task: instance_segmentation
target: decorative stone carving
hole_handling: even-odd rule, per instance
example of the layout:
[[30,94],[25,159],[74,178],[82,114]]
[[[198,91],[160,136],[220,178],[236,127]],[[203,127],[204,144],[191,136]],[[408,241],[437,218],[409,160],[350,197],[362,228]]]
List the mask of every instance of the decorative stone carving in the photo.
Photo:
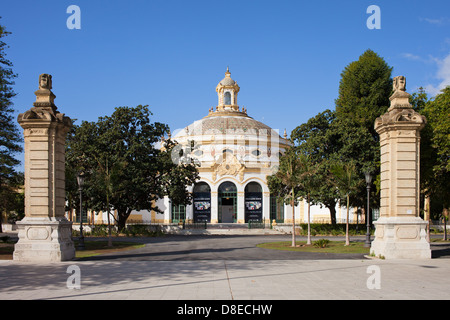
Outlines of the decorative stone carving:
[[406,91],[406,78],[403,76],[396,76],[398,77],[394,77],[393,82],[393,87],[394,91]]
[[229,155],[225,157],[221,156],[218,162],[215,162],[212,167],[213,171],[213,179],[215,182],[218,173],[220,176],[229,175],[234,176],[239,175],[240,181],[243,181],[245,168],[245,165],[238,160],[235,155]]
[[52,76],[48,74],[41,74],[39,78],[39,89],[47,89],[51,90],[52,88]]

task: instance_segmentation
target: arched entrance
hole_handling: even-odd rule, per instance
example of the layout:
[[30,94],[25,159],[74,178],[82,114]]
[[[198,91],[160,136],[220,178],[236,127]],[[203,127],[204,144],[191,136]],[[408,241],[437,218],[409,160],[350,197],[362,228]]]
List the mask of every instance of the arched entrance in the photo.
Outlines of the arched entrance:
[[194,222],[206,222],[211,223],[211,192],[210,188],[208,184],[204,182],[199,182],[194,186],[193,193],[193,216]]
[[263,214],[263,210],[262,205],[263,204],[262,197],[262,188],[260,184],[256,182],[249,182],[245,188],[245,222],[247,223],[251,221],[260,222],[262,221]]
[[235,184],[228,181],[221,184],[218,189],[218,223],[235,223],[237,220],[237,189]]

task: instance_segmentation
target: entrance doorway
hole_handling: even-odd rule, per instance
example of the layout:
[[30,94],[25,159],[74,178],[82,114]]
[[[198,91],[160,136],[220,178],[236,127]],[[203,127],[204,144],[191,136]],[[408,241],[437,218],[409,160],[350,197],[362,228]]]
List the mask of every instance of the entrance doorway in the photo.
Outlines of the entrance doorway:
[[211,195],[210,188],[208,184],[204,182],[199,182],[194,186],[193,193],[193,206],[194,222],[204,222],[211,223]]
[[218,193],[218,223],[237,223],[237,189],[234,183],[230,182],[224,182],[219,186]]

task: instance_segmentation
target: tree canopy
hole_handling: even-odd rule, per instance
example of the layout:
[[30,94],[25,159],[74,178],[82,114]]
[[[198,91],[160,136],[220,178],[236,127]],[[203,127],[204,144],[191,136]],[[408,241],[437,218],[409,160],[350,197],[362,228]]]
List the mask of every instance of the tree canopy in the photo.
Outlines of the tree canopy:
[[170,156],[174,143],[169,140],[163,150],[158,146],[161,139],[169,130],[167,125],[157,122],[151,124],[150,119],[151,113],[147,106],[140,105],[134,108],[124,107],[116,108],[112,115],[99,118],[98,122],[83,122],[80,126],[76,126],[67,142],[66,166],[69,172],[74,170],[83,171],[87,174],[86,194],[88,201],[88,205],[91,210],[108,212],[112,209],[117,210],[117,221],[119,229],[123,228],[128,218],[133,210],[160,210],[155,204],[156,200],[167,195],[179,203],[188,204],[191,200],[186,188],[194,183],[198,176],[197,168],[191,164],[174,164]]
[[[14,80],[17,76],[12,69],[13,63],[6,58],[7,45],[3,40],[9,33],[4,26],[0,25],[0,212],[11,210],[11,199],[15,199],[18,187],[17,183],[20,179],[20,174],[16,172],[16,166],[21,163],[14,156],[22,151],[22,137],[20,133],[15,119],[12,99],[16,94],[13,89]],[[1,231],[1,218],[0,220],[0,233]]]

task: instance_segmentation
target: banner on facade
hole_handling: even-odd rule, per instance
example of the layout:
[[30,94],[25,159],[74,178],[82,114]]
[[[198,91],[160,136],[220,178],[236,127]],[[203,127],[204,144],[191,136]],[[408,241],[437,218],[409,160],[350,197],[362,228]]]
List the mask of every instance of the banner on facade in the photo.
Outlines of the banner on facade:
[[194,193],[193,208],[194,206],[194,222],[206,222],[210,223],[211,219],[211,197],[210,193]]
[[245,195],[245,222],[247,223],[250,221],[256,221],[261,222],[262,220],[262,193],[260,192],[246,192]]

